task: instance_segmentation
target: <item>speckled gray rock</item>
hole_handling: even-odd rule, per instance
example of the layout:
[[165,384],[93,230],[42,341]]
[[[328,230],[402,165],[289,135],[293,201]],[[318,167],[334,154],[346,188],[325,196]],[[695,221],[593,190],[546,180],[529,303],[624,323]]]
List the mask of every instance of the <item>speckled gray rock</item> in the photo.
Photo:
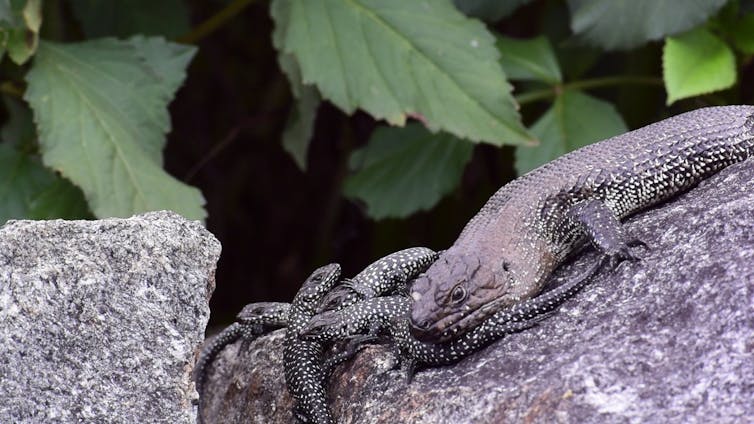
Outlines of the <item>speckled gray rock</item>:
[[[623,263],[615,272],[599,274],[594,283],[562,307],[557,314],[536,327],[500,341],[453,366],[420,371],[409,385],[398,370],[390,370],[394,359],[384,347],[366,348],[355,360],[339,368],[330,387],[334,415],[343,423],[492,423],[717,422],[751,422],[754,416],[754,209],[754,160],[725,170],[688,193],[630,220],[628,228],[652,247],[639,263]],[[207,417],[223,417],[209,422],[290,423],[290,399],[284,388],[281,365],[281,335],[274,334],[254,342],[247,350],[234,344],[221,354],[208,383]],[[558,278],[567,278],[597,260],[589,251],[558,272]]]
[[154,212],[127,219],[110,219],[95,221],[11,221],[0,229],[0,423],[196,423],[195,393],[191,372],[209,314],[208,299],[214,287],[214,270],[220,251],[220,243],[197,222],[190,222],[173,213]]

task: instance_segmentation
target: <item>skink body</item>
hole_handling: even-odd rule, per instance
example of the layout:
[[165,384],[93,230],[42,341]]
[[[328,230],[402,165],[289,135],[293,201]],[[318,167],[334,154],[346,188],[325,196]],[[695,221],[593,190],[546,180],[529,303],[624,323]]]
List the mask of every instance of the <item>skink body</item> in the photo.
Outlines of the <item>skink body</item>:
[[497,312],[537,295],[542,289],[549,275],[572,253],[591,241],[600,251],[610,256],[626,255],[632,240],[623,230],[619,220],[682,192],[729,165],[748,159],[754,152],[754,106],[725,106],[700,109],[682,114],[577,150],[538,168],[499,189],[464,229],[455,243],[414,283],[411,293],[411,333],[420,340],[433,343],[446,341],[472,329]]

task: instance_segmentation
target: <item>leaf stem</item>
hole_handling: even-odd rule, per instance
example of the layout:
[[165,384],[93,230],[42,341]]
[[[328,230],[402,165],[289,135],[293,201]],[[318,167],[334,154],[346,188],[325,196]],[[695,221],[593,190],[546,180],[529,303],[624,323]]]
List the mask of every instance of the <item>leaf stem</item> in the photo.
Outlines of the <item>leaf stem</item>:
[[194,28],[188,33],[181,36],[175,39],[176,42],[187,44],[194,44],[221,27],[228,21],[240,13],[246,7],[256,0],[233,0],[231,3],[214,15]]
[[584,90],[616,85],[663,85],[662,79],[658,77],[644,76],[629,76],[614,76],[591,79],[556,85],[543,89],[524,93],[515,97],[517,102],[522,105],[552,98],[558,96],[564,91],[570,89],[580,89]]

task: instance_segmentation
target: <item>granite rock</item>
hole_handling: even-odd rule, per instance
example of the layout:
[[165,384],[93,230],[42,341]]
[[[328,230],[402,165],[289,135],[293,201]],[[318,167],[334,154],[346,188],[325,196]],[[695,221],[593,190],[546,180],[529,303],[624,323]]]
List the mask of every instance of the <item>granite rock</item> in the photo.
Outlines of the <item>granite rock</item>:
[[126,219],[107,219],[95,221],[9,221],[0,230],[0,423],[196,423],[196,395],[191,373],[209,315],[208,300],[214,288],[214,269],[220,253],[220,243],[197,222],[190,222],[171,212],[153,212]]
[[[409,385],[388,349],[382,346],[365,348],[355,359],[338,368],[329,386],[333,413],[341,423],[486,423],[723,422],[746,422],[754,417],[754,248],[754,160],[726,169],[687,193],[629,219],[627,228],[651,247],[637,263],[625,262],[613,271],[600,273],[594,282],[538,326],[499,341],[452,366],[427,369],[418,373]],[[281,331],[247,344],[239,342],[224,350],[210,369],[206,405],[207,422],[290,423],[292,403],[283,383]],[[594,251],[587,251],[556,272],[556,283],[568,278],[598,260]]]

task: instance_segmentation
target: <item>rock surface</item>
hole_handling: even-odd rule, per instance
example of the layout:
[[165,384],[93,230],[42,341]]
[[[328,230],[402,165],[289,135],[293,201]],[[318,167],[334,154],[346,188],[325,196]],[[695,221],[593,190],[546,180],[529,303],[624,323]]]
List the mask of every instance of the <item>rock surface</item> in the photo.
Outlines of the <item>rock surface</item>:
[[[754,418],[754,239],[754,160],[723,171],[688,193],[628,220],[628,229],[651,247],[639,263],[622,263],[614,272],[600,274],[593,283],[537,327],[510,336],[452,366],[423,370],[408,384],[385,347],[369,347],[337,370],[330,384],[331,406],[340,423],[540,423],[563,422],[595,423],[614,422],[743,422]],[[221,353],[209,374],[206,422],[292,423],[291,399],[285,390],[282,367],[282,335],[280,331],[243,346],[239,341]],[[567,278],[597,260],[594,252],[587,252],[557,272],[557,278]]]
[[214,270],[220,251],[220,243],[197,222],[189,222],[172,212],[154,212],[127,219],[110,219],[95,221],[9,221],[0,231],[0,423],[196,423],[196,398],[191,373],[209,315],[208,299],[214,289]]

